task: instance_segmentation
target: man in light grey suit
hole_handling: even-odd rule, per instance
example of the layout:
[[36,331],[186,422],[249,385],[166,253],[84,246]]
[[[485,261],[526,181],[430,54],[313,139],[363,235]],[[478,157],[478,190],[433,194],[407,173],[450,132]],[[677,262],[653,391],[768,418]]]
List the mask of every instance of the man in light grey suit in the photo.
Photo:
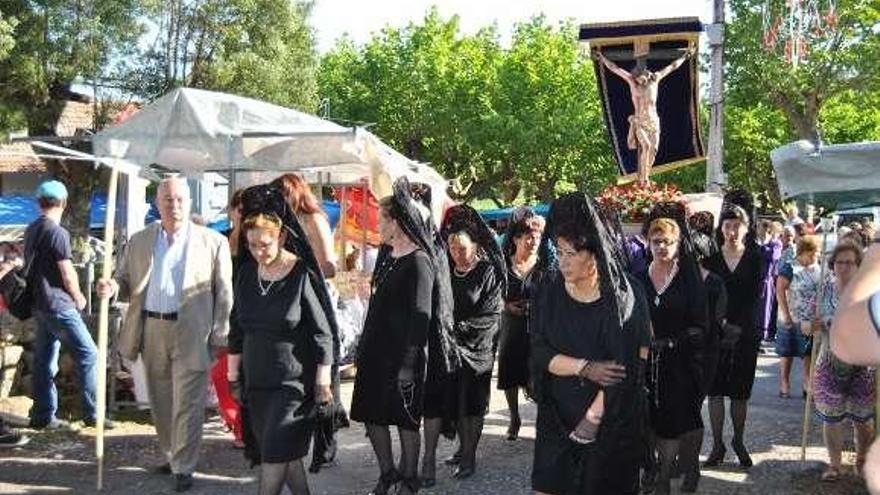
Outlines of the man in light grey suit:
[[232,304],[231,259],[227,241],[221,235],[190,221],[190,196],[186,181],[171,177],[160,182],[156,199],[161,221],[133,235],[112,279],[98,281],[97,288],[99,297],[128,296],[130,302],[125,322],[119,337],[118,348],[123,357],[134,361],[140,353],[145,364],[151,410],[161,449],[168,461],[155,469],[158,473],[173,474],[175,491],[186,491],[191,487],[200,449],[209,370],[212,360],[212,351],[225,347]]

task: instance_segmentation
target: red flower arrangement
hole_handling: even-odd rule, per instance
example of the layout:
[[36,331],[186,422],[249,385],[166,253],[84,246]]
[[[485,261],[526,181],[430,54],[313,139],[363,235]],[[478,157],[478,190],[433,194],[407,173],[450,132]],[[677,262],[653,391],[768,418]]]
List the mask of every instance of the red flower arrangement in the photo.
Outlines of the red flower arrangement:
[[661,202],[683,202],[684,198],[681,192],[675,185],[669,184],[660,185],[652,182],[642,186],[635,181],[624,185],[611,185],[601,192],[597,199],[600,204],[606,207],[618,212],[621,222],[628,223],[640,223],[650,211],[654,204]]

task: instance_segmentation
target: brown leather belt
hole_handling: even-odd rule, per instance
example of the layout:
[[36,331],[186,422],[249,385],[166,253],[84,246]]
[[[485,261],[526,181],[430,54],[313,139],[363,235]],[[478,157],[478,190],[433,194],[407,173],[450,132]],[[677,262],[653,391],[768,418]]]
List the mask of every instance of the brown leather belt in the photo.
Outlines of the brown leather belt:
[[178,318],[178,312],[168,313],[163,313],[148,311],[143,311],[144,316],[155,319],[169,321],[176,321]]

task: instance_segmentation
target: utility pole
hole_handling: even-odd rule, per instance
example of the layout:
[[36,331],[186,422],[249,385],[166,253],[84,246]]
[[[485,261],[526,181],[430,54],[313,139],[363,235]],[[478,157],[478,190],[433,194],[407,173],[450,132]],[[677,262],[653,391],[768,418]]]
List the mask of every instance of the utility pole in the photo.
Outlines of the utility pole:
[[724,128],[723,113],[724,74],[723,63],[724,28],[725,17],[724,6],[724,0],[714,0],[713,24],[709,25],[707,30],[711,54],[711,78],[710,101],[711,106],[708,160],[706,170],[706,192],[720,192],[722,187],[726,184],[726,176],[723,170],[723,132]]

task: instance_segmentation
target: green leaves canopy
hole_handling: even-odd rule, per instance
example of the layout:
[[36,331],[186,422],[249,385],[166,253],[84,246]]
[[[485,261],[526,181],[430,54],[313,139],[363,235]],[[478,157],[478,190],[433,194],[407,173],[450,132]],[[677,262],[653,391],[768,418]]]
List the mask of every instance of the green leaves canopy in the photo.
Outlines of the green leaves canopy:
[[579,53],[575,28],[569,22],[551,27],[542,16],[517,25],[510,48],[502,48],[495,28],[486,28],[468,36],[460,32],[457,16],[445,20],[432,8],[422,22],[399,29],[386,27],[360,49],[344,38],[322,59],[318,79],[320,95],[328,102],[332,117],[375,124],[376,133],[412,158],[432,163],[443,174],[458,181],[453,191],[460,199],[491,198],[500,204],[518,200],[548,200],[561,191],[577,188],[596,190],[613,178],[616,172],[604,128],[591,61]]

